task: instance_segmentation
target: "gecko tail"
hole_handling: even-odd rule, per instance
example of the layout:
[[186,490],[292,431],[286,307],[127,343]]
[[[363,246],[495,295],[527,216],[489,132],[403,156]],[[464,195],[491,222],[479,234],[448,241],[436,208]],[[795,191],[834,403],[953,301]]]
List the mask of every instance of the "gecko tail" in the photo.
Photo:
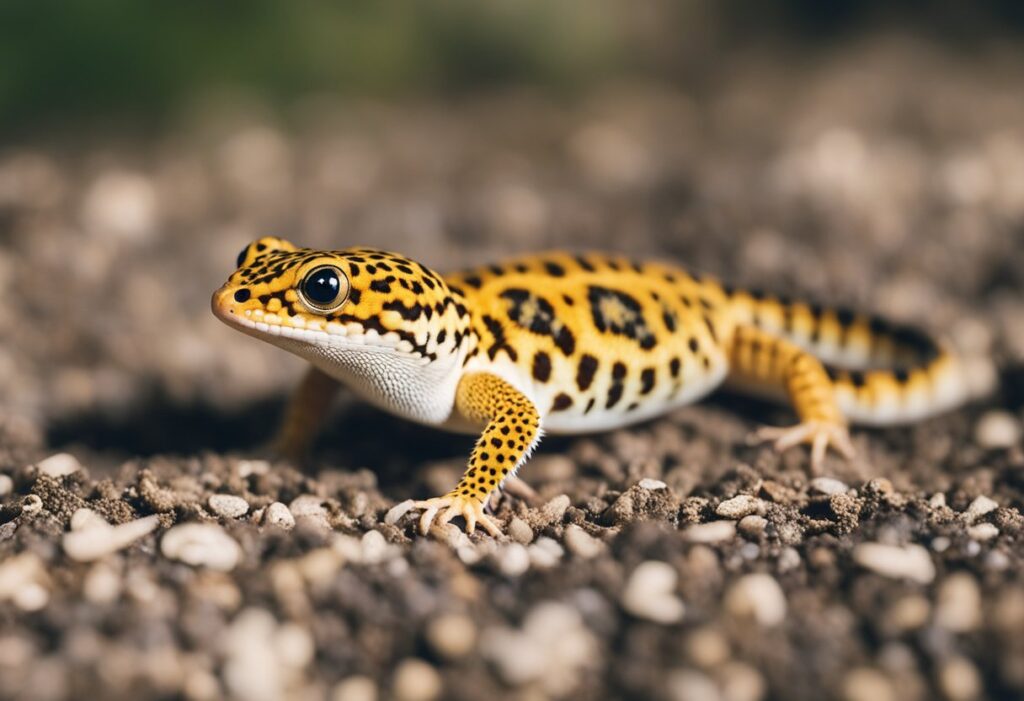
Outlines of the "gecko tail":
[[883,318],[838,308],[829,308],[737,291],[731,298],[739,320],[791,341],[822,361],[832,380],[837,403],[848,420],[855,423],[878,426],[908,423],[939,414],[991,393],[996,385],[996,371],[989,359],[965,357],[955,352],[950,345],[908,325],[894,323]]

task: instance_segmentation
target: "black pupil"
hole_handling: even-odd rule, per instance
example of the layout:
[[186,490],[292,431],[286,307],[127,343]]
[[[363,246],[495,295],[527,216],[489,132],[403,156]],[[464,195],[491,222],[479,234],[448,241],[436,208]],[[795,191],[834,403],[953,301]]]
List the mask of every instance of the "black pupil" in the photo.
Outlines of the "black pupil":
[[241,267],[245,260],[247,251],[248,251],[248,246],[244,247],[238,255],[236,263],[236,267]]
[[322,269],[315,272],[306,278],[303,289],[306,296],[312,302],[325,305],[334,302],[338,295],[340,284],[337,273],[329,269]]

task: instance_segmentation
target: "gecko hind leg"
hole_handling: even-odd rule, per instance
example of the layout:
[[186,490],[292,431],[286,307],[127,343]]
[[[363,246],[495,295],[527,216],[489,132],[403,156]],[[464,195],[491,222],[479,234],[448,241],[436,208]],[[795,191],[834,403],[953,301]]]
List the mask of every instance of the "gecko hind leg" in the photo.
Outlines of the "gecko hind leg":
[[782,452],[800,444],[811,445],[811,466],[813,471],[819,471],[830,446],[847,459],[852,459],[855,455],[846,420],[837,404],[833,385],[822,362],[792,342],[751,326],[741,326],[736,329],[730,350],[731,372],[743,381],[780,386],[789,398],[800,419],[799,423],[790,427],[763,427],[753,435],[756,441],[773,441],[775,450]]

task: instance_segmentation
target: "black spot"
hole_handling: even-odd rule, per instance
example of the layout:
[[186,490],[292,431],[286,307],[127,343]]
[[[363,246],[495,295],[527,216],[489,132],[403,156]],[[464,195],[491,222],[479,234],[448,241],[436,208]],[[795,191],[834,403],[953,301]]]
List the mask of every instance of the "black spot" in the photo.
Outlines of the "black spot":
[[584,413],[585,414],[589,413],[592,409],[595,404],[595,398],[591,398],[588,402],[585,408]]
[[849,378],[852,384],[857,387],[862,387],[866,385],[867,380],[866,376],[864,372],[855,370],[848,373]]
[[606,408],[612,408],[621,400],[624,388],[624,387],[620,382],[612,385],[609,391],[606,404]]
[[592,355],[584,354],[581,358],[578,367],[576,377],[576,383],[581,392],[588,389],[592,383],[599,364],[597,358]]
[[360,301],[361,297],[361,292],[356,289],[351,289],[349,293],[349,302],[353,305],[358,305]]
[[533,361],[532,373],[534,378],[540,382],[547,382],[550,378],[552,368],[550,358],[546,352],[538,351],[535,355]]
[[627,411],[633,411],[637,409],[640,405],[640,403],[638,402],[631,402],[627,407]]
[[627,369],[624,363],[620,362],[615,362],[612,369],[612,376],[614,380],[620,380],[624,379],[627,373]]
[[357,277],[360,273],[360,268],[357,264],[349,262],[349,267],[350,273],[352,277]]
[[447,329],[441,329],[437,335],[437,344],[443,344],[447,337]]
[[[371,290],[382,293],[390,293],[391,289],[390,282],[386,279],[378,279],[371,282],[369,286]],[[367,269],[369,272],[369,265]]]
[[575,260],[582,269],[587,272],[594,272],[595,268],[586,258],[580,255],[575,256]]
[[496,265],[490,265],[489,270],[493,275],[497,276],[501,276],[504,274],[504,270],[500,267]]
[[575,302],[574,301],[572,297],[566,294],[563,294],[563,301],[569,306],[573,306]]
[[508,288],[499,295],[508,303],[508,316],[514,323],[534,333],[551,337],[559,349],[567,356],[575,352],[575,338],[570,330],[556,315],[555,309],[548,300],[527,290],[519,288]]
[[697,353],[699,349],[699,342],[697,338],[691,337],[688,343],[689,348],[692,353]]
[[663,311],[663,321],[666,327],[669,332],[675,332],[677,327],[676,316],[672,310],[665,308]]
[[501,448],[503,444],[502,440],[497,438],[492,438],[490,442],[493,447],[497,448]]
[[655,380],[655,372],[654,368],[645,368],[641,373],[641,394],[645,395],[651,392],[654,386]]
[[900,368],[893,371],[893,376],[895,377],[896,381],[902,384],[907,382],[909,378],[910,374],[907,369]]
[[[641,304],[630,295],[621,291],[598,286],[589,286],[588,293],[593,320],[597,329],[603,333],[607,332],[626,337],[638,342],[641,348],[649,350],[656,344],[656,339],[649,327],[643,314]],[[604,308],[609,305],[618,307],[616,314],[606,316]]]
[[836,311],[836,316],[840,324],[844,327],[852,325],[856,317],[856,313],[849,309],[842,308],[837,310]]
[[571,407],[573,403],[572,397],[564,393],[560,393],[555,398],[552,405],[551,411],[562,411]]
[[550,261],[546,261],[544,264],[545,270],[551,275],[557,277],[561,277],[565,276],[565,269],[560,265],[554,262]]
[[478,289],[482,286],[482,280],[478,276],[472,275],[464,278],[466,284],[473,288]]

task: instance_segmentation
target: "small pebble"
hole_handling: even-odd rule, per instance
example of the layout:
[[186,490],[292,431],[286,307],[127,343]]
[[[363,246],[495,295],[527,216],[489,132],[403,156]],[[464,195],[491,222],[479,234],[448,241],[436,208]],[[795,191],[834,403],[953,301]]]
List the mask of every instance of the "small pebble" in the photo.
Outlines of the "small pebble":
[[724,603],[727,611],[738,619],[750,619],[762,626],[768,627],[777,625],[785,619],[787,611],[787,601],[782,588],[772,576],[762,573],[744,575],[732,585],[726,595]]
[[634,569],[627,582],[621,598],[621,602],[626,611],[640,618],[663,624],[671,624],[680,621],[684,617],[685,607],[683,601],[676,596],[675,591],[678,575],[674,567],[664,562],[651,560],[642,563]]
[[0,498],[5,497],[13,491],[14,484],[12,478],[5,474],[0,474]]
[[737,525],[738,531],[746,537],[755,539],[760,537],[766,530],[768,523],[767,519],[756,514],[750,514],[742,518]]
[[564,538],[566,545],[570,552],[582,558],[587,559],[595,557],[604,551],[605,547],[604,543],[590,535],[580,527],[574,524],[571,524],[565,528]]
[[304,519],[322,529],[331,529],[327,510],[323,505],[321,498],[313,495],[301,495],[293,500],[289,505],[289,509],[295,520]]
[[201,566],[220,571],[230,571],[237,565],[242,555],[241,549],[237,542],[226,533],[219,525],[212,523],[185,523],[173,527],[164,535],[161,544],[161,551],[166,558],[182,561],[193,566]]
[[526,547],[518,543],[513,543],[502,546],[497,552],[496,557],[499,569],[504,576],[515,577],[520,576],[528,570],[530,565],[530,558]]
[[390,553],[390,549],[386,540],[381,532],[374,530],[370,530],[363,535],[360,542],[361,550],[361,562],[365,564],[375,564],[383,561],[389,557]]
[[981,676],[976,666],[969,660],[963,657],[954,657],[941,664],[938,673],[938,684],[946,699],[950,701],[971,701],[980,697],[982,689],[982,683]]
[[386,514],[384,518],[385,524],[394,525],[398,523],[405,514],[414,508],[415,501],[411,499],[407,499],[391,508]]
[[896,701],[897,697],[894,687],[886,675],[876,669],[868,667],[860,667],[852,670],[845,675],[842,684],[842,701]]
[[331,701],[377,701],[378,697],[377,686],[370,677],[355,675],[347,678],[338,683],[333,689],[330,697]]
[[234,495],[224,494],[214,494],[209,497],[208,502],[209,507],[217,514],[226,518],[238,518],[246,514],[249,509],[248,503],[242,498]]
[[650,478],[644,478],[638,482],[638,486],[643,489],[650,490],[659,490],[667,488],[667,484],[663,481]]
[[527,549],[530,559],[531,565],[541,569],[547,569],[556,566],[564,556],[564,550],[558,542],[548,537],[542,537],[537,540],[535,544],[530,545]]
[[83,582],[83,594],[86,600],[94,604],[107,604],[115,602],[120,595],[122,588],[121,579],[117,572],[109,564],[102,562],[93,565],[87,574]]
[[723,701],[760,701],[766,696],[766,683],[764,678],[758,670],[752,666],[741,662],[729,662],[716,672],[721,688]]
[[982,416],[975,427],[975,440],[981,447],[992,450],[999,449],[1007,449],[1019,444],[1022,436],[1021,424],[1013,414],[1005,411],[989,411]]
[[799,553],[795,548],[786,546],[780,553],[777,562],[778,569],[781,574],[795,569],[799,567],[801,563],[801,557]]
[[443,657],[450,659],[462,658],[473,650],[477,639],[477,631],[476,626],[472,618],[466,615],[453,613],[438,616],[429,623],[426,630],[426,638],[434,650]]
[[72,514],[69,524],[72,531],[77,531],[97,527],[109,527],[110,525],[104,518],[90,508],[79,508]]
[[42,560],[33,552],[26,552],[0,560],[0,602],[9,600],[24,611],[34,611],[42,609],[49,601],[49,578]]
[[691,669],[681,669],[670,672],[666,681],[667,698],[671,701],[721,701],[722,697],[718,687],[712,679],[704,673]]
[[740,519],[746,516],[757,513],[763,510],[764,506],[763,502],[758,498],[748,495],[738,495],[720,503],[716,509],[716,514],[723,517],[731,519]]
[[570,498],[564,494],[555,497],[541,507],[540,511],[541,521],[545,526],[561,523],[565,513],[571,504]]
[[280,502],[273,502],[265,509],[262,522],[266,525],[273,526],[287,530],[294,528],[295,524],[295,519],[291,512],[286,505]]
[[919,629],[927,623],[931,612],[931,604],[923,595],[909,594],[900,598],[886,611],[885,622],[897,632],[901,633]]
[[973,500],[963,515],[964,518],[967,523],[973,523],[979,518],[997,509],[999,504],[987,496],[981,495]]
[[694,525],[685,529],[684,534],[685,539],[692,543],[715,543],[731,539],[736,535],[736,522],[729,520],[720,520]]
[[70,531],[63,536],[63,548],[70,558],[79,562],[93,561],[126,547],[154,530],[159,524],[159,518],[156,514],[114,526],[111,526],[101,519],[84,528]]
[[534,535],[532,528],[523,520],[518,517],[513,517],[509,525],[509,534],[515,542],[526,545],[532,542]]
[[39,471],[43,474],[53,477],[60,477],[75,473],[81,469],[81,465],[77,459],[73,455],[66,453],[57,453],[43,460],[37,464]]
[[442,679],[435,668],[422,660],[409,658],[399,663],[393,679],[392,690],[396,701],[432,701],[440,696],[442,689]]
[[967,533],[969,537],[976,541],[983,542],[996,538],[999,534],[999,528],[991,523],[986,522],[973,525],[967,528]]
[[931,541],[931,546],[934,551],[940,553],[945,552],[951,544],[950,538],[943,536],[938,536]]
[[929,506],[933,509],[939,509],[947,506],[947,502],[945,494],[941,492],[936,492],[929,500]]
[[938,587],[935,615],[935,624],[954,633],[966,633],[975,629],[980,625],[982,617],[982,601],[980,588],[972,575],[965,572],[958,572],[947,577]]
[[844,494],[849,491],[849,487],[841,481],[830,477],[816,477],[810,481],[808,486],[810,491],[825,495],[830,495]]
[[903,546],[888,545],[880,543],[863,543],[856,546],[853,551],[853,559],[863,567],[876,573],[890,578],[907,579],[922,584],[930,583],[935,578],[935,568],[929,552],[920,545],[914,544]]
[[41,511],[43,506],[41,498],[35,494],[28,494],[22,501],[21,507],[22,509],[22,513],[27,515]]

